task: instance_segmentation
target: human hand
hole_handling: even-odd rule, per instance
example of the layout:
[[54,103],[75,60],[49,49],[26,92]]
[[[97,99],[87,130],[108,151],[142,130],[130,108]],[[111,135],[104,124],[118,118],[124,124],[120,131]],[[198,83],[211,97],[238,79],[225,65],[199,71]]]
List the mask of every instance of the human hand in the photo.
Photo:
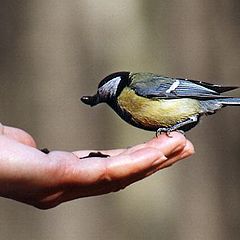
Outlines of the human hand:
[[153,139],[146,143],[137,145],[127,149],[105,150],[100,152],[111,156],[106,158],[97,157],[80,159],[80,158],[88,155],[91,151],[86,150],[73,152],[53,151],[48,154],[42,152],[36,148],[36,144],[32,137],[22,130],[0,125],[0,196],[12,199],[29,204],[41,209],[46,209],[54,207],[64,202],[83,197],[99,195],[117,191],[122,189],[129,185],[150,175],[159,170],[170,166],[178,161],[187,157],[193,154],[194,150],[192,145],[182,134],[174,132],[171,138],[163,135]]

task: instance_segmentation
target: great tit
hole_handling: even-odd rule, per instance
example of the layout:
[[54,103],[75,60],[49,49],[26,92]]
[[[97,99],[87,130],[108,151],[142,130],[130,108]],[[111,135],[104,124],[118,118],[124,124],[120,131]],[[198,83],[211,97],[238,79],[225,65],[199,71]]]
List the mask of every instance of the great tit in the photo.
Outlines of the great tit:
[[222,93],[239,88],[234,86],[222,86],[194,80],[167,77],[151,73],[133,73],[128,71],[112,73],[106,77],[99,83],[97,93],[92,96],[82,96],[81,101],[87,105],[94,106],[103,102],[107,103],[123,120],[136,127],[147,130],[156,131],[156,135],[165,132],[169,135],[170,132],[177,130],[184,133],[197,125],[201,116],[213,114],[218,110],[226,106],[240,106],[240,98],[237,98],[221,95]]

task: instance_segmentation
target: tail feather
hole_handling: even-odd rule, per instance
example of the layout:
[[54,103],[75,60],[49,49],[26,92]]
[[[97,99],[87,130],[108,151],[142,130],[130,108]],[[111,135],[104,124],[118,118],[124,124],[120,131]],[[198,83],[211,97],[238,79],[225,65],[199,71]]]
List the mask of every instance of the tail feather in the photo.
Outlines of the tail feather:
[[240,106],[240,98],[225,98],[221,99],[218,99],[217,101],[225,106]]
[[219,93],[222,93],[234,90],[240,88],[236,86],[217,86],[215,90]]

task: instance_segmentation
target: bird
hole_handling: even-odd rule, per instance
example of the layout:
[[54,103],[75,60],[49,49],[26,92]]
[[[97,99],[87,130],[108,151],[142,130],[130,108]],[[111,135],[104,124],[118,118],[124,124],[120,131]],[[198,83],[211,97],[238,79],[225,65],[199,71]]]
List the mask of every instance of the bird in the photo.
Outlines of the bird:
[[236,86],[223,86],[200,81],[181,78],[168,77],[157,74],[145,72],[139,72],[120,71],[111,74],[105,77],[98,85],[97,93],[92,96],[85,96],[81,97],[81,101],[87,105],[94,106],[100,103],[105,103],[111,107],[120,117],[128,123],[138,128],[150,131],[155,131],[157,137],[160,133],[165,133],[169,136],[172,131],[178,131],[184,134],[198,124],[202,115],[211,115],[217,112],[218,110],[227,106],[240,106],[240,98],[223,95],[221,94],[239,88]]

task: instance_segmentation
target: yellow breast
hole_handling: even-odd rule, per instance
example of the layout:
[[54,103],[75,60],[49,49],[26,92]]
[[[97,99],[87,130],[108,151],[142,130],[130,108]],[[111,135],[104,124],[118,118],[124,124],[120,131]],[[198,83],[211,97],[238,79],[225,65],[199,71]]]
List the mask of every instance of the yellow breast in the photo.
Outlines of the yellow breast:
[[156,126],[161,127],[169,127],[174,125],[178,122],[185,120],[189,117],[198,113],[200,108],[199,102],[196,100],[188,98],[176,99],[150,99],[136,95],[134,91],[129,88],[125,88],[118,97],[118,103],[120,107],[126,111],[131,114],[133,121],[140,124],[150,128],[156,128]]

